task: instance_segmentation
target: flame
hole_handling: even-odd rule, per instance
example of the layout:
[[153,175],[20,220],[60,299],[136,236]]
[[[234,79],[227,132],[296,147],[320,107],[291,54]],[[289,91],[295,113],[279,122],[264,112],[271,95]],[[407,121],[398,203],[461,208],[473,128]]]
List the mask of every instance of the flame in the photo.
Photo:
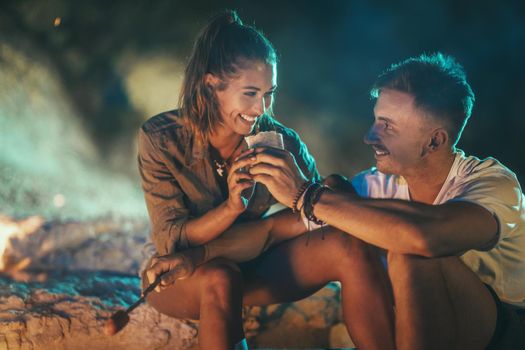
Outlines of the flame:
[[[44,219],[39,216],[34,216],[18,221],[16,221],[9,217],[0,215],[0,271],[6,269],[6,263],[5,254],[8,250],[10,246],[10,242],[12,238],[17,238],[21,239],[37,231],[43,225]],[[21,265],[25,267],[27,265],[27,261]]]
[[60,17],[56,17],[53,22],[53,24],[56,28],[57,27],[61,25],[62,18]]

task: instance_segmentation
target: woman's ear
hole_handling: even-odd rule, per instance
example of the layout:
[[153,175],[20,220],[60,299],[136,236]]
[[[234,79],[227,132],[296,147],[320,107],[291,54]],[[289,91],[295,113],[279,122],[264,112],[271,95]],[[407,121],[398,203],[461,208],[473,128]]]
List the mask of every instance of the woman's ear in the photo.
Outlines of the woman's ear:
[[205,85],[213,89],[215,89],[220,83],[220,79],[216,76],[210,73],[206,73],[204,77],[204,79]]

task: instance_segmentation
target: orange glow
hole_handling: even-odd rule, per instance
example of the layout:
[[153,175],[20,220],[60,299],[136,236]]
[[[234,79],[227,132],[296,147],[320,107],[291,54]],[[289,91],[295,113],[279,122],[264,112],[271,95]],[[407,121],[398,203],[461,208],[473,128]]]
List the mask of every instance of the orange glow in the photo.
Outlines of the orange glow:
[[[16,221],[9,217],[0,215],[0,271],[6,269],[4,253],[10,248],[10,240],[15,237],[22,238],[38,231],[45,221],[41,216],[33,216],[20,221]],[[24,259],[17,268],[23,268],[27,266],[28,262]]]

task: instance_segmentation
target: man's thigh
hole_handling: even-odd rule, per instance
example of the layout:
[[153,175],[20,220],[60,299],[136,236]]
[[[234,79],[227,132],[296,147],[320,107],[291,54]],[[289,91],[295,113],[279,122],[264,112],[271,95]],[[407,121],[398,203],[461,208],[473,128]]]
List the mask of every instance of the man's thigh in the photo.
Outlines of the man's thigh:
[[457,338],[458,349],[482,349],[486,347],[490,341],[495,329],[497,317],[497,313],[496,304],[490,292],[475,273],[469,268],[457,257],[438,258],[450,302],[454,312],[455,320],[450,320],[455,322]]

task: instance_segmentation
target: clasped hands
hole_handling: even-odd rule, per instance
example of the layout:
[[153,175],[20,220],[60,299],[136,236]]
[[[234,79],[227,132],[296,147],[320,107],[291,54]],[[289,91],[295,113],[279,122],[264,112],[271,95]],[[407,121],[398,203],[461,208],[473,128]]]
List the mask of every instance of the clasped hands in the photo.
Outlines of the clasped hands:
[[235,159],[231,167],[232,172],[243,172],[249,175],[252,180],[265,185],[274,198],[282,204],[288,207],[292,207],[295,195],[301,186],[307,179],[297,164],[293,154],[286,150],[268,147],[257,147],[244,152]]

